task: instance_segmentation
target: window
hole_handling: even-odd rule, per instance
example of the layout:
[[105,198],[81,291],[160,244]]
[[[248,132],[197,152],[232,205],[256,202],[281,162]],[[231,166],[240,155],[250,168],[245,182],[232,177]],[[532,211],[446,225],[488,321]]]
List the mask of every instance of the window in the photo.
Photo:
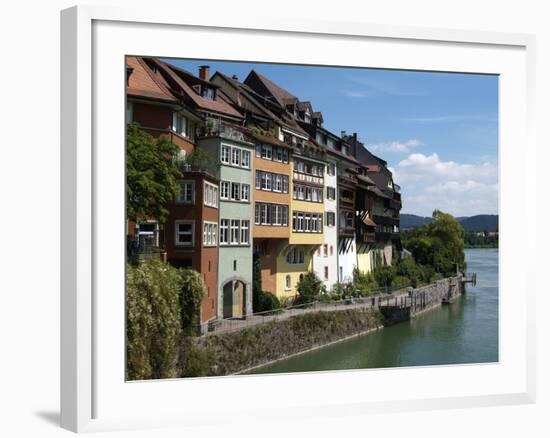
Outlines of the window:
[[261,144],[257,144],[255,148],[256,154],[255,152],[256,157],[261,157],[262,146]]
[[262,172],[261,179],[261,189],[271,191],[272,186],[271,185],[272,182],[270,173]]
[[250,151],[244,150],[242,150],[242,157],[241,166],[246,168],[250,168]]
[[289,153],[287,149],[283,148],[283,161],[284,163],[288,163],[289,161]]
[[249,201],[250,186],[247,184],[241,184],[241,201]]
[[332,176],[334,176],[336,172],[335,164],[333,163],[329,163],[327,170],[327,173]]
[[229,164],[230,160],[230,153],[231,149],[230,146],[224,145],[222,145],[221,150],[221,161],[222,163]]
[[172,130],[178,134],[184,137],[187,137],[188,123],[187,119],[182,114],[178,113],[173,113]]
[[239,220],[232,219],[231,222],[230,238],[231,238],[230,242],[232,245],[237,244],[239,244]]
[[204,185],[204,205],[216,208],[218,207],[218,187],[214,185],[207,182],[205,182]]
[[241,150],[238,148],[233,147],[232,149],[231,147],[231,164],[234,166],[238,166],[241,164],[240,159],[241,154]]
[[178,203],[194,203],[194,194],[195,190],[194,181],[180,181],[179,183],[180,187],[180,191],[176,199]]
[[273,213],[272,222],[273,225],[281,225],[281,221],[282,217],[281,216],[282,210],[282,206],[278,205],[273,205],[272,212]]
[[226,181],[222,181],[220,187],[220,198],[223,199],[229,199],[229,197],[230,183]]
[[342,228],[353,228],[354,226],[354,222],[353,213],[349,212],[341,212],[339,218],[339,227]]
[[255,205],[255,223],[263,225],[284,226],[288,226],[288,206],[286,205],[273,204],[261,203],[257,202]]
[[330,245],[330,256],[333,256],[334,249],[333,245]]
[[290,264],[303,264],[304,262],[304,253],[303,249],[295,247],[294,247],[288,252],[287,257],[287,263]]
[[327,187],[327,199],[331,200],[335,200],[336,198],[336,189],[333,187]]
[[282,225],[284,226],[288,226],[288,206],[284,205],[282,207]]
[[261,156],[262,158],[271,160],[272,158],[272,146],[270,145],[264,145],[266,144],[262,145],[261,154]]
[[178,246],[194,246],[194,221],[175,221],[175,244]]
[[217,229],[218,225],[215,223],[205,222],[203,225],[203,245],[206,246],[215,246],[217,243]]
[[324,269],[324,280],[328,280],[329,278],[329,270],[328,266],[325,266]]
[[287,274],[285,278],[285,288],[288,289],[286,290],[291,289],[291,276]]
[[322,233],[322,228],[323,216],[319,213],[313,213],[293,212],[293,232]]
[[274,175],[273,180],[273,191],[278,192],[282,192],[282,175]]
[[304,200],[312,202],[323,203],[323,188],[318,188],[300,185],[301,184],[294,184],[294,189],[293,198],[299,200]]
[[238,201],[240,200],[240,185],[241,184],[232,182],[231,185],[231,200]]
[[202,97],[209,100],[214,100],[215,96],[215,92],[214,89],[202,86]]
[[256,171],[255,182],[255,187],[256,189],[260,189],[261,187],[261,174],[263,174],[259,171]]
[[323,135],[321,132],[317,132],[316,135],[316,139],[317,143],[322,144],[324,144],[324,140]]
[[220,245],[229,243],[228,236],[228,219],[221,219],[220,222]]
[[255,224],[260,224],[260,218],[261,204],[257,203],[255,205]]
[[282,183],[282,189],[283,193],[288,193],[289,189],[289,177],[284,175],[283,174]]
[[268,205],[269,204],[260,204],[260,221],[262,225],[269,225]]
[[274,159],[277,161],[282,162],[283,160],[283,148],[281,147],[277,147],[274,155]]
[[335,148],[335,143],[334,139],[331,138],[327,138],[327,145],[332,148]]
[[243,220],[241,221],[240,234],[240,244],[249,244],[249,221],[247,220]]
[[323,255],[324,257],[328,257],[328,244],[324,244],[323,247]]
[[335,224],[335,213],[333,212],[326,212],[326,222],[327,226],[334,226]]

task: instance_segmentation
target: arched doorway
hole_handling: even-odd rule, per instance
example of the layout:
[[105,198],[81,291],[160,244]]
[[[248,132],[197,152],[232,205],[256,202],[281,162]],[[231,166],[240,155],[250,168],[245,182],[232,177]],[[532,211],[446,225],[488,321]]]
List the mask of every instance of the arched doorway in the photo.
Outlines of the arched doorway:
[[223,287],[223,318],[243,318],[246,314],[246,306],[245,302],[246,296],[246,288],[245,283],[239,280],[229,280]]

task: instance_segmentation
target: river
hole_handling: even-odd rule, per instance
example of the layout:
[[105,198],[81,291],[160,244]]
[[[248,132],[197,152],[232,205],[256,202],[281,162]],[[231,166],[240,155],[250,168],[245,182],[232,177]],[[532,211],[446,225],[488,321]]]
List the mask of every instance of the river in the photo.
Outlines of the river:
[[468,285],[466,294],[452,305],[443,306],[427,312],[411,320],[323,348],[292,357],[251,371],[252,374],[296,372],[370,368],[494,362],[498,361],[498,249],[465,249],[468,272],[477,272],[477,286]]

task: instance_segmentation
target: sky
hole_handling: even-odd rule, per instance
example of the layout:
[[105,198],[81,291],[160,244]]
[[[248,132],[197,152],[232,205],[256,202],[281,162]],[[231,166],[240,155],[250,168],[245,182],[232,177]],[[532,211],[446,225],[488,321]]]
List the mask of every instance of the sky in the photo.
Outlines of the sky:
[[311,101],[314,110],[323,112],[324,127],[336,134],[357,132],[359,138],[370,151],[387,161],[397,183],[401,185],[403,212],[430,217],[435,208],[457,216],[498,213],[498,76],[487,75],[352,68],[187,60],[168,60],[198,76],[198,65],[209,64],[211,74],[218,70],[230,76],[235,74],[242,82],[253,68],[296,96],[302,101]]

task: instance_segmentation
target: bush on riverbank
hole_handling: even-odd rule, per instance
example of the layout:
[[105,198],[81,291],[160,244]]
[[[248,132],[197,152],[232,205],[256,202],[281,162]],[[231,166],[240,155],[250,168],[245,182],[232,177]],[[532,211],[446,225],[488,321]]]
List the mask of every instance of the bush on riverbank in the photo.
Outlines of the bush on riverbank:
[[127,362],[126,374],[128,380],[156,379],[176,377],[180,375],[181,344],[186,342],[185,337],[193,334],[197,322],[203,295],[203,284],[199,273],[189,269],[177,269],[159,259],[152,259],[136,266],[128,265],[127,270]]
[[181,376],[211,376],[232,374],[246,369],[340,339],[381,326],[383,321],[381,313],[373,309],[349,309],[333,312],[312,312],[225,334],[214,334],[192,340],[192,344],[182,345]]

